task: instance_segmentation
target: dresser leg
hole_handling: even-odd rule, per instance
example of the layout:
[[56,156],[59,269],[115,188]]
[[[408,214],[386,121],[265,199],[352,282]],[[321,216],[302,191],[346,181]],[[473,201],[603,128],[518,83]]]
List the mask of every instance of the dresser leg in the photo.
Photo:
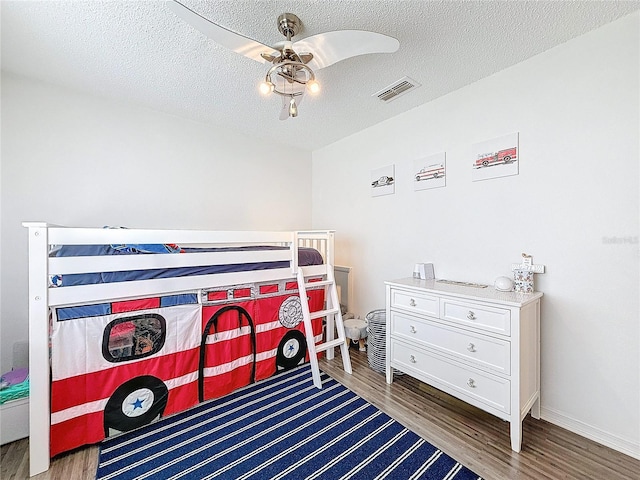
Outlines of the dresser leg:
[[540,419],[540,398],[539,395],[537,399],[532,406],[531,410],[531,414],[532,418],[536,419]]
[[511,447],[514,452],[520,452],[521,448],[522,436],[522,421],[515,421],[510,423],[510,427]]
[[393,372],[391,367],[390,366],[386,366],[386,380],[387,384],[392,384],[393,380]]

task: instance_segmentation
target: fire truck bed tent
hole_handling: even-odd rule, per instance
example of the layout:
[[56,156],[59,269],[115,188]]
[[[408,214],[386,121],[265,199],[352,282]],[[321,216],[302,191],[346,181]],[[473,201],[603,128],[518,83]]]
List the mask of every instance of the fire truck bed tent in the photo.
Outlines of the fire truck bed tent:
[[[334,266],[334,231],[294,231],[288,232],[228,231],[73,228],[55,226],[40,222],[26,222],[22,225],[28,228],[29,251],[30,443],[30,472],[32,476],[47,470],[49,466],[50,405],[50,375],[49,326],[51,309],[95,302],[134,299],[147,296],[172,295],[224,286],[291,279],[296,277],[299,267],[307,262],[299,256],[308,248],[316,249],[324,263],[304,267],[304,275],[325,275]],[[239,265],[241,267],[217,273],[123,281],[116,279],[107,283],[68,286],[56,289],[51,282],[54,276],[70,277],[98,272],[131,272],[164,269],[199,268],[212,265]],[[110,255],[50,256],[59,246],[93,246],[134,245],[173,246],[177,244],[186,252],[178,254]],[[249,264],[266,264],[277,268],[250,270]],[[204,248],[209,251],[195,253],[191,248]]]

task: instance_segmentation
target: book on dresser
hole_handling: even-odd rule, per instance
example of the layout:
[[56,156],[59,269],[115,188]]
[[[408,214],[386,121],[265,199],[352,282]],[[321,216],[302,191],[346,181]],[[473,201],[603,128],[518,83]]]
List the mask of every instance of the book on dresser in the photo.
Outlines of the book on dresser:
[[389,384],[393,382],[393,368],[399,370],[462,400],[509,422],[512,449],[519,453],[522,443],[522,421],[530,411],[533,418],[540,418],[540,301],[543,293],[500,292],[489,286],[483,289],[481,285],[409,278],[386,282],[386,379]]

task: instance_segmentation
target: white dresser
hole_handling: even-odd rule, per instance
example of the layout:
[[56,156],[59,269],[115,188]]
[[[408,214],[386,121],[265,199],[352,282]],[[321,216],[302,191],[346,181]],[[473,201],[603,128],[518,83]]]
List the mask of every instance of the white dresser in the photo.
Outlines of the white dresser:
[[505,420],[510,422],[511,444],[513,451],[520,452],[522,439],[522,421],[529,411],[535,419],[540,417],[540,300],[542,293],[525,294],[512,292],[498,292],[492,287],[481,288],[448,284],[435,280],[405,279],[386,282],[386,378],[389,385],[393,380],[392,367],[399,370]]

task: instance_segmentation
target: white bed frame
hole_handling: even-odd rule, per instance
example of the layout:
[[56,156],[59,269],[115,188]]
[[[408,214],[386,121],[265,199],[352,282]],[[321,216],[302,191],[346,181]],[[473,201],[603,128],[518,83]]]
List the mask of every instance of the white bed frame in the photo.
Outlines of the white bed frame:
[[[298,246],[316,248],[323,256],[324,264],[304,268],[304,275],[325,275],[330,271],[333,276],[334,254],[334,231],[304,231],[282,232],[121,229],[87,228],[72,228],[56,226],[40,222],[26,222],[22,225],[28,228],[29,248],[29,316],[30,420],[30,476],[40,473],[49,469],[50,395],[49,325],[50,308],[92,302],[185,292],[221,286],[295,278],[298,272]],[[49,287],[49,275],[118,271],[240,263],[268,262],[271,261],[288,261],[290,267],[275,269],[193,276],[54,288]],[[49,257],[50,248],[55,245],[163,244],[173,243],[184,247],[191,246],[288,245],[286,250],[270,250],[243,252],[232,251],[203,253],[124,255],[85,257]],[[334,332],[328,318],[326,332]],[[327,351],[327,359],[333,358],[333,348]]]

